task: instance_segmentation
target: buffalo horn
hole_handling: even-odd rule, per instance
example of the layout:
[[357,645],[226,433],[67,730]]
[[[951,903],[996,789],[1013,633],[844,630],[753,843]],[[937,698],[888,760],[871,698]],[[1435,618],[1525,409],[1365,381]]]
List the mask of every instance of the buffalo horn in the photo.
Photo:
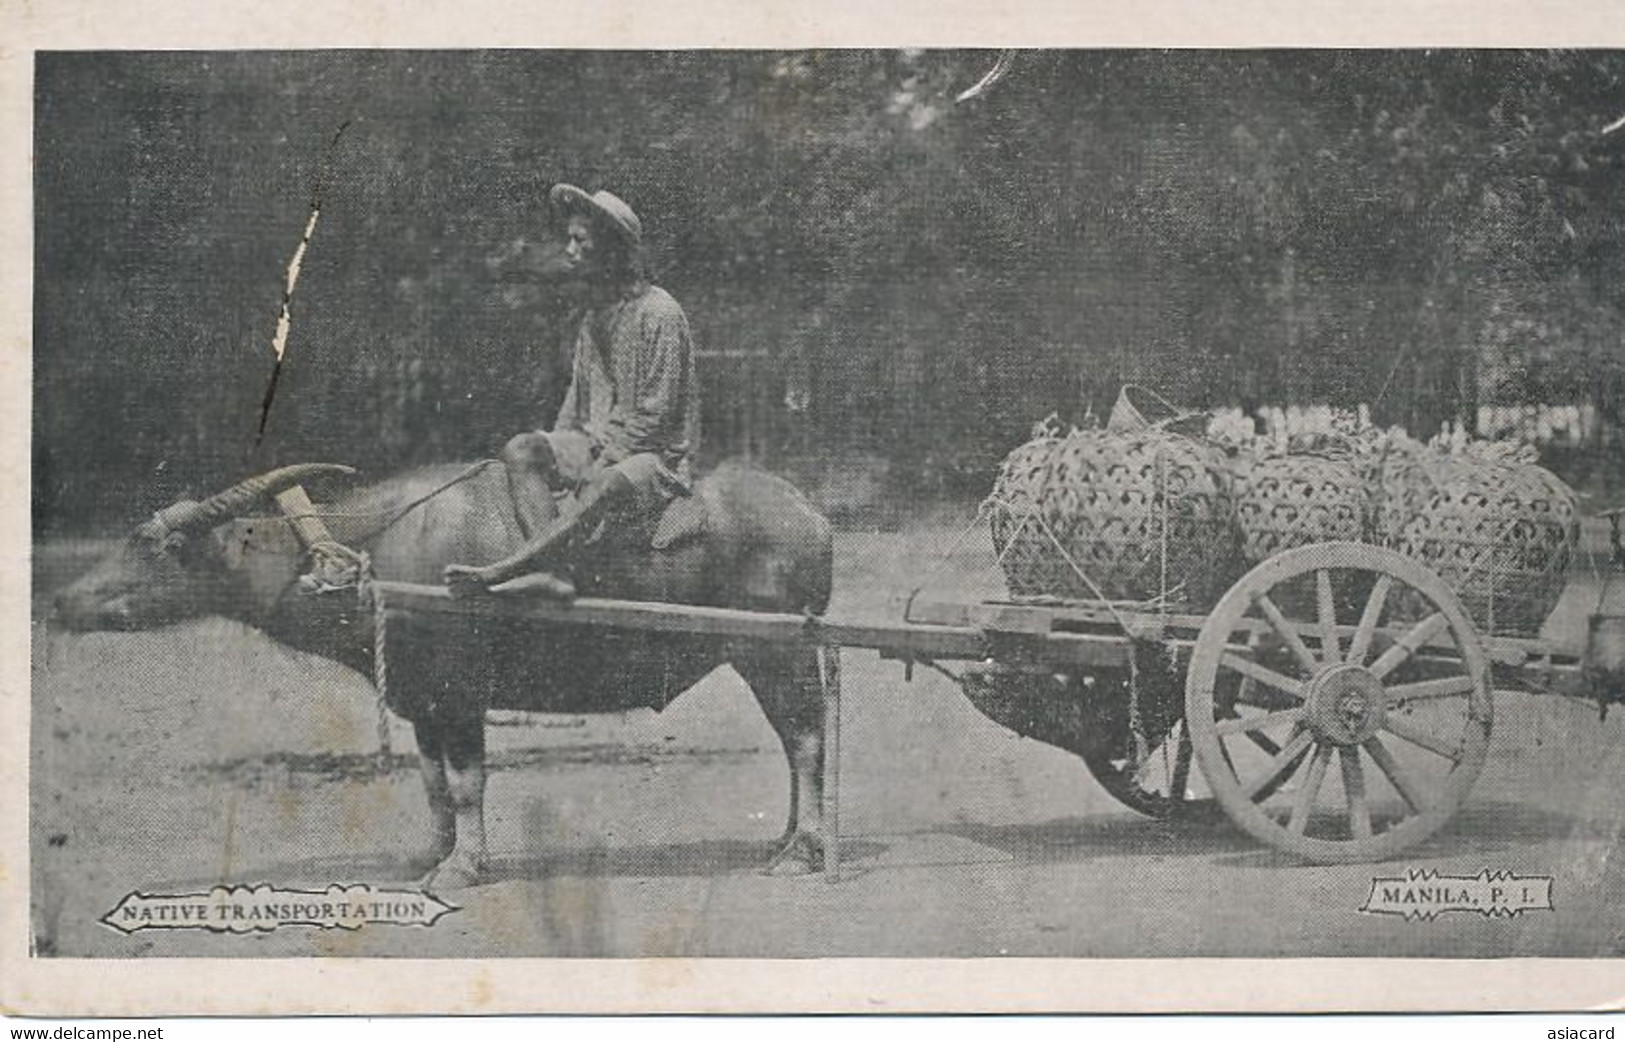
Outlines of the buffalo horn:
[[306,463],[282,467],[245,480],[199,503],[178,505],[175,515],[163,517],[167,527],[176,530],[210,527],[232,518],[264,499],[312,478],[329,475],[354,475],[355,469],[344,465],[325,463]]

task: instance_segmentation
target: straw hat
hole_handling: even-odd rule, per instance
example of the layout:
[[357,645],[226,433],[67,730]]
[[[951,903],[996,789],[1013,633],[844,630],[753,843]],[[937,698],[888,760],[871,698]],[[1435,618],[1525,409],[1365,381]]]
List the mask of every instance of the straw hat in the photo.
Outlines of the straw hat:
[[641,223],[637,215],[625,201],[604,189],[590,195],[576,186],[561,183],[554,186],[548,195],[552,204],[560,212],[586,214],[600,218],[620,234],[631,246],[641,245]]

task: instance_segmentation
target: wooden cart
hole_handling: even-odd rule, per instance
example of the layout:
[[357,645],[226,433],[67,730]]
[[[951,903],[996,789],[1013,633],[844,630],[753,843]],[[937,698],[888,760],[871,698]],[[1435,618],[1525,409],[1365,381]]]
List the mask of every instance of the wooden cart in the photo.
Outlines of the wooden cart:
[[[1625,676],[1625,591],[1618,560],[1593,615],[1588,647],[1567,652],[1539,640],[1478,633],[1455,593],[1423,564],[1393,551],[1359,542],[1305,545],[1276,555],[1249,571],[1204,615],[1153,612],[1104,603],[930,603],[914,598],[900,621],[872,623],[660,603],[583,599],[571,605],[496,597],[455,601],[441,588],[379,581],[390,612],[488,613],[559,625],[702,634],[728,641],[802,642],[832,651],[867,650],[906,665],[928,664],[961,681],[981,709],[998,719],[1001,706],[1047,705],[1046,714],[1023,714],[1039,738],[1074,749],[1113,796],[1145,814],[1170,818],[1217,809],[1261,842],[1313,862],[1379,861],[1422,842],[1448,821],[1472,788],[1488,752],[1497,686],[1619,701]],[[837,655],[830,654],[824,682],[826,872],[839,878],[842,695]],[[1115,739],[1070,741],[1045,730],[1087,730],[1091,721],[1111,721]]]

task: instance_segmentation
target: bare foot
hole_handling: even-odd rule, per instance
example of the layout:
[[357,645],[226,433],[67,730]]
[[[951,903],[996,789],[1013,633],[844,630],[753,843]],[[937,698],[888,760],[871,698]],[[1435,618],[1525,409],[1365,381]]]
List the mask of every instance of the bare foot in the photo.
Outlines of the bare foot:
[[453,564],[445,567],[442,578],[452,598],[462,598],[482,594],[494,583],[502,580],[488,568],[468,565]]
[[576,598],[576,590],[573,584],[567,580],[546,572],[538,572],[523,575],[490,587],[490,592],[499,594],[532,595],[567,604]]

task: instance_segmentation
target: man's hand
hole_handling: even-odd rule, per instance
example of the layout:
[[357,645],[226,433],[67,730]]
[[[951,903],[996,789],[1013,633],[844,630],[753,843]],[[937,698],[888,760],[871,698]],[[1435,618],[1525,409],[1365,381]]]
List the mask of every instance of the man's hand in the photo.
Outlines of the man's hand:
[[597,441],[595,437],[580,431],[554,431],[549,438],[554,458],[555,472],[559,482],[564,488],[577,489],[586,484],[593,476]]
[[501,581],[501,577],[488,568],[468,565],[453,564],[445,567],[443,574],[443,580],[453,598],[460,599],[485,593],[493,583]]

